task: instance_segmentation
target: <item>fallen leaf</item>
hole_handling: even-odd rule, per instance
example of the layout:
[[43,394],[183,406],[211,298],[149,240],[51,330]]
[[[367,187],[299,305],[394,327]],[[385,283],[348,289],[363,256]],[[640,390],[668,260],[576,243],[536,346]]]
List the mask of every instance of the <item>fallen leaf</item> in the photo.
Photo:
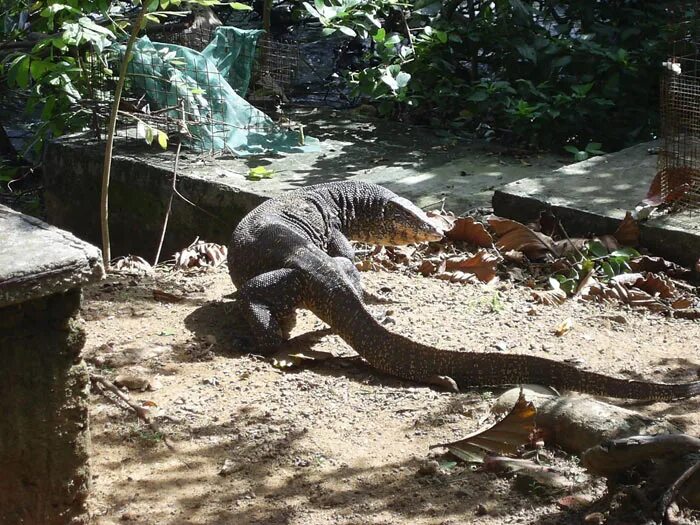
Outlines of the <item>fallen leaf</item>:
[[466,257],[448,258],[445,262],[445,271],[448,272],[460,271],[466,274],[474,274],[482,283],[487,283],[493,280],[496,276],[497,267],[499,258],[485,250],[481,250],[471,257]]
[[673,277],[687,277],[692,271],[675,263],[666,260],[661,257],[654,257],[645,255],[631,259],[628,263],[633,272],[641,272],[645,271],[650,272],[661,272]]
[[543,259],[545,255],[555,253],[554,246],[552,239],[538,232],[535,232],[526,226],[516,221],[493,216],[488,219],[489,224],[497,237],[496,246],[502,252],[512,250],[516,250],[521,252],[532,259]]
[[666,299],[673,298],[678,294],[675,285],[667,278],[650,272],[634,281],[634,286],[646,292],[652,296],[657,296]]
[[617,238],[612,235],[603,235],[598,237],[595,237],[591,240],[600,242],[605,248],[609,254],[621,248],[621,245]]
[[186,269],[194,267],[216,267],[226,260],[227,254],[227,247],[223,245],[201,241],[197,239],[190,246],[183,250],[174,254],[175,264],[175,268],[180,269]]
[[146,260],[139,256],[129,255],[130,256],[121,257],[112,263],[112,269],[121,273],[134,274],[149,274],[153,272],[153,268]]
[[580,253],[584,251],[588,242],[588,239],[580,238],[573,238],[569,239],[563,239],[554,243],[554,251],[558,257],[566,257],[567,255]]
[[553,330],[554,334],[560,337],[570,331],[573,327],[573,321],[571,318],[567,318],[556,326]]
[[147,390],[153,390],[150,377],[134,374],[119,374],[114,380],[115,385],[126,388],[131,391],[139,391],[143,392]]
[[447,232],[452,229],[454,225],[457,220],[457,218],[450,214],[442,213],[438,211],[432,210],[425,213],[431,219],[433,223],[437,225],[442,231]]
[[437,272],[439,265],[442,261],[437,261],[426,259],[424,259],[418,268],[418,271],[425,277],[429,276]]
[[626,246],[635,247],[639,245],[640,233],[639,223],[633,218],[632,213],[628,211],[616,230],[612,235],[613,235],[622,246]]
[[272,356],[271,360],[273,367],[281,369],[286,369],[295,368],[305,363],[324,361],[333,357],[333,353],[332,352],[307,349],[302,352],[290,352],[287,350],[282,351]]
[[515,263],[525,265],[528,261],[526,257],[525,254],[520,251],[514,250],[506,250],[508,251],[502,252],[502,256],[507,260]]
[[527,401],[522,391],[517,401],[510,412],[502,419],[490,427],[472,434],[461,440],[449,443],[433,445],[429,448],[446,447],[454,455],[464,461],[475,462],[483,462],[488,453],[507,455],[515,455],[521,447],[529,443],[535,430],[535,420],[536,410],[533,404]]
[[583,495],[567,495],[557,500],[557,504],[561,507],[576,511],[579,511],[589,506],[593,503],[594,499],[592,497]]
[[680,297],[671,303],[671,307],[676,310],[682,310],[687,309],[693,306],[694,301],[687,297]]
[[479,247],[486,248],[493,246],[493,239],[484,226],[484,225],[477,221],[472,217],[459,217],[454,223],[452,227],[446,234],[449,239],[457,241],[464,241]]
[[662,203],[669,203],[677,200],[683,197],[692,186],[694,180],[700,179],[700,171],[687,167],[669,167],[661,170],[656,174],[647,192],[646,200],[653,201],[659,201]]
[[552,305],[559,305],[566,301],[567,297],[566,293],[559,288],[552,290],[533,290],[531,293],[532,298],[538,303],[551,306]]

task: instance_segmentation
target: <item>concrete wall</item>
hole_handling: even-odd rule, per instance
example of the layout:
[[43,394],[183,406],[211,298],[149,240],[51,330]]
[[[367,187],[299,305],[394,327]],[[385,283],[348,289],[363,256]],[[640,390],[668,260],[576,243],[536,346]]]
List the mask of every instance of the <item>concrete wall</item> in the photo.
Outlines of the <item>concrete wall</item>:
[[[151,262],[156,252],[168,202],[171,194],[174,154],[170,152],[163,152],[133,143],[117,147],[113,160],[110,188],[110,230],[113,256],[132,254],[141,255]],[[104,144],[90,139],[67,137],[51,143],[47,148],[44,160],[45,199],[48,222],[75,234],[82,239],[97,245],[101,244],[99,213]],[[182,160],[177,185],[179,192],[202,209],[194,207],[175,196],[161,259],[167,259],[175,252],[187,246],[198,236],[203,240],[227,244],[234,226],[249,211],[266,198],[262,195],[241,191],[212,179],[215,175],[209,169],[207,179],[194,174],[190,163]]]
[[85,504],[90,482],[88,456],[90,442],[88,422],[88,393],[89,379],[86,367],[80,356],[85,334],[76,324],[75,318],[80,305],[80,290],[76,289],[0,308],[0,451],[0,525],[59,525],[88,523]]

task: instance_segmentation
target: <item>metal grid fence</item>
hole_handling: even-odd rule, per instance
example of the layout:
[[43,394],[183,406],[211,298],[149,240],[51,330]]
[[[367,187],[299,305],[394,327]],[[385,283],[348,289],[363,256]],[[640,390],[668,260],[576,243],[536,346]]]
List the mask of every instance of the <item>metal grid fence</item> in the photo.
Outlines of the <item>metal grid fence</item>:
[[[677,24],[670,57],[665,61],[661,82],[660,111],[660,133],[661,145],[658,158],[658,177],[660,184],[660,198],[667,203],[671,203],[675,211],[692,210],[700,207],[700,39],[700,23],[692,17]],[[684,8],[683,13],[687,16],[688,10]]]
[[[183,90],[164,79],[151,78],[146,84],[143,79],[157,64],[147,64],[144,71],[138,71],[131,68],[124,87],[118,122],[117,137],[142,140],[152,134],[154,142],[158,140],[158,130],[163,131],[173,141],[185,139],[190,149],[201,152],[211,151],[210,142],[225,142],[225,137],[232,126],[244,127],[250,131],[269,132],[256,121],[232,124],[216,118],[220,113],[216,111],[202,111],[203,104],[187,103],[181,95]],[[251,76],[246,98],[252,105],[262,110],[271,110],[287,102],[287,95],[294,80],[299,58],[299,45],[292,42],[280,42],[262,34],[256,47]],[[91,84],[93,112],[92,127],[96,134],[104,134],[119,70],[119,58],[108,54],[91,59]],[[209,25],[184,27],[181,22],[171,26],[163,25],[158,32],[148,32],[152,41],[170,43],[200,51],[211,42],[216,26]],[[196,70],[196,65],[172,60],[169,65],[180,71],[184,78],[196,78],[201,71]],[[218,91],[205,84],[203,88],[207,98],[207,107],[216,109],[224,104],[224,100],[217,96]],[[208,79],[215,85],[222,81],[221,75],[208,73]],[[163,56],[154,56],[153,61],[162,61]],[[159,105],[153,101],[168,101]]]

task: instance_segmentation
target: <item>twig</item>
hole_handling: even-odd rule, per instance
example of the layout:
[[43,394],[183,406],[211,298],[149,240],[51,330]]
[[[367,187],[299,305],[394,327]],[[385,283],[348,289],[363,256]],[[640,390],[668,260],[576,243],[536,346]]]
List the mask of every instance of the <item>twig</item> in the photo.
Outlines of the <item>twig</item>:
[[560,219],[557,216],[557,224],[561,231],[562,232],[569,243],[574,249],[579,256],[583,259],[586,259],[585,255],[581,252],[569,236]]
[[685,482],[698,472],[700,472],[700,460],[685,471],[671,486],[664,494],[661,499],[660,506],[661,515],[662,515],[664,523],[670,523],[668,512],[671,505],[672,505],[679,493],[681,488]]
[[[90,379],[93,384],[97,386],[104,395],[104,388],[113,393],[117,398],[129,407],[137,416],[141,420],[148,425],[151,430],[156,434],[162,436],[163,443],[172,451],[176,451],[175,447],[160,429],[156,423],[150,418],[146,409],[134,403],[110,381],[100,375],[90,374]],[[109,396],[104,396],[108,399],[119,406],[117,402]]]
[[161,235],[153,265],[154,267],[158,264],[170,215],[173,201],[176,191],[176,183],[181,147],[181,143],[178,142],[174,165],[172,184],[172,189],[167,208],[162,229]]

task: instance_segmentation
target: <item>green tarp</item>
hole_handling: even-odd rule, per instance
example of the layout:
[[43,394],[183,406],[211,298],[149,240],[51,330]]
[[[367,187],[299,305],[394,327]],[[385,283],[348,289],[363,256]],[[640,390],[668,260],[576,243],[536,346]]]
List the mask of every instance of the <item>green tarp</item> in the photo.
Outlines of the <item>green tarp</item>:
[[[257,40],[262,31],[244,30],[232,27],[218,27],[210,44],[201,53],[178,45],[153,42],[146,36],[136,40],[129,68],[131,88],[145,94],[153,109],[178,108],[167,110],[171,117],[180,119],[183,109],[186,114],[187,132],[183,138],[183,144],[201,151],[227,151],[241,156],[275,152],[298,152],[319,151],[319,141],[312,137],[304,137],[304,144],[300,144],[300,133],[280,128],[266,114],[249,104],[243,97],[248,89]],[[119,50],[123,54],[124,46]]]

